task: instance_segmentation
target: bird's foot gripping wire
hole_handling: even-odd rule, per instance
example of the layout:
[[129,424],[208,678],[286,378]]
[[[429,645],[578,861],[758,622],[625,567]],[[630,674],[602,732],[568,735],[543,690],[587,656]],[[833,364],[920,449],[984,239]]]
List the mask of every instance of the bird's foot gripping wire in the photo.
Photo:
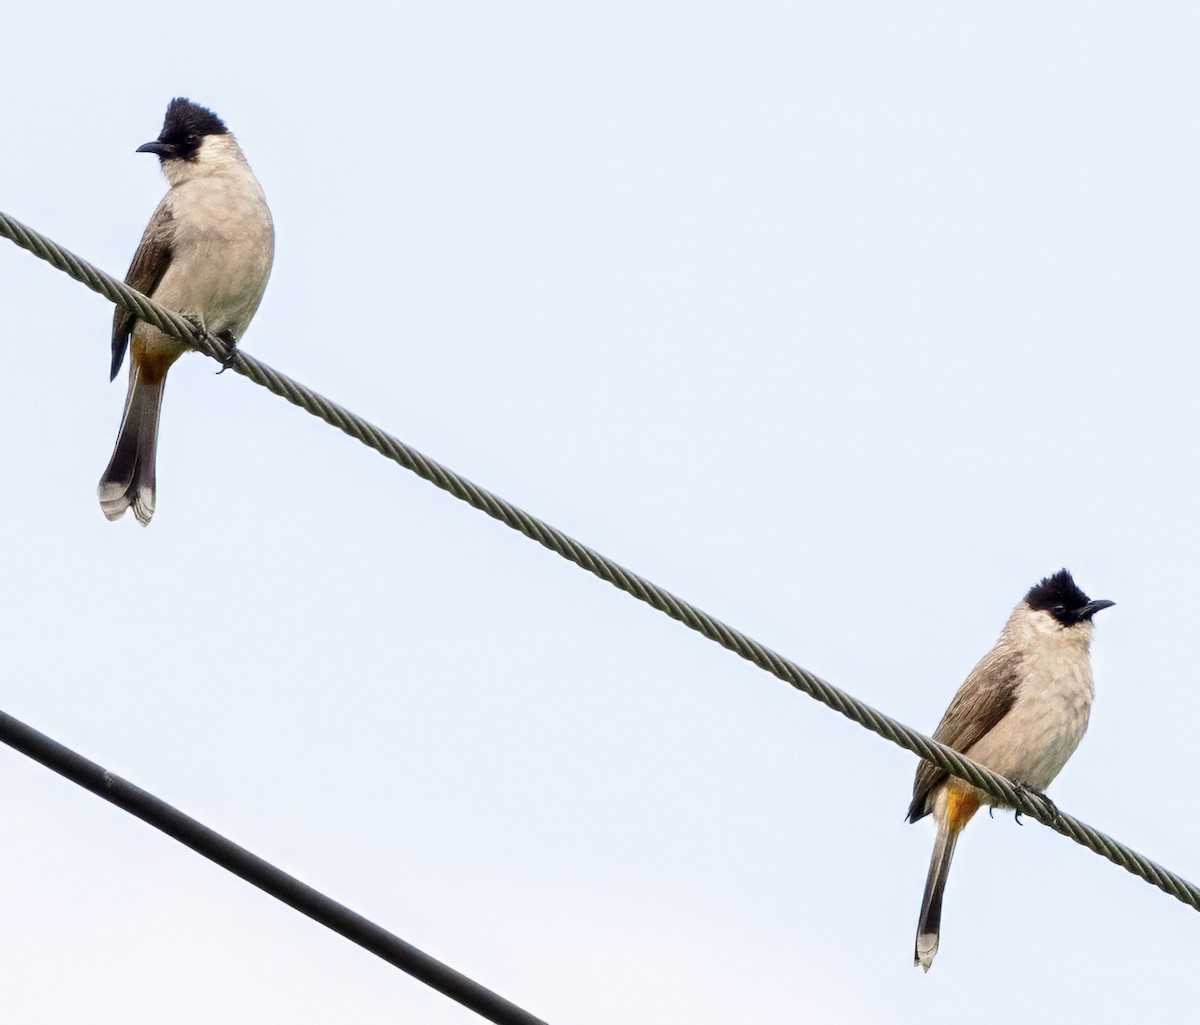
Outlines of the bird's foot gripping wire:
[[[236,350],[237,340],[230,331],[226,330],[212,335],[226,346],[226,353],[221,360],[221,369],[218,374],[222,373],[236,365],[238,357]],[[203,318],[195,314],[182,314],[183,318],[202,336],[209,334]]]
[[227,353],[221,361],[221,369],[218,373],[218,375],[232,368],[236,365],[238,359],[238,355],[236,350],[237,340],[230,331],[226,330],[219,333],[217,336],[227,347]]
[[[1046,803],[1049,808],[1051,815],[1051,824],[1055,823],[1060,819],[1060,814],[1054,802],[1043,792],[1025,784],[1017,784],[1017,789],[1027,795],[1031,795],[1039,798]],[[1018,824],[1023,824],[1021,821],[1021,812],[1017,811],[1015,814],[1015,819]]]
[[196,314],[185,313],[181,316],[197,331],[200,336],[207,335],[207,329],[204,321],[202,317]]

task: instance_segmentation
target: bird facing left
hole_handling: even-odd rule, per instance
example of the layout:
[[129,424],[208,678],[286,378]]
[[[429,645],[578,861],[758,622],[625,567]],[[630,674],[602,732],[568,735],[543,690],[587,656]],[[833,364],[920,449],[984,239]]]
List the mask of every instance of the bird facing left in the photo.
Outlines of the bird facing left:
[[[157,155],[170,187],[149,220],[124,281],[168,309],[186,316],[231,345],[239,341],[260,303],[273,265],[274,227],[264,194],[232,133],[215,113],[182,97],[171,99],[159,137],[136,150]],[[111,377],[115,379],[127,348],[130,353],[129,386],[122,420],[112,456],[97,488],[101,508],[108,519],[117,520],[130,506],[139,522],[147,525],[155,509],[155,464],[159,420],[166,373],[189,347],[118,306],[113,317]]]

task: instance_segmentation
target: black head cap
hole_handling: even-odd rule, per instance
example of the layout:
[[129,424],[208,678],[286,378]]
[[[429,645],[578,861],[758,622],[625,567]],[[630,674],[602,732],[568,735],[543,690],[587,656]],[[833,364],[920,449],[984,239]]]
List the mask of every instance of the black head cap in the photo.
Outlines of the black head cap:
[[229,134],[224,122],[213,112],[182,97],[176,97],[169,102],[162,130],[157,140],[139,147],[138,152],[152,152],[164,159],[172,158],[189,160],[194,159],[205,136]]
[[1108,600],[1092,600],[1077,586],[1068,570],[1064,569],[1043,579],[1027,593],[1024,600],[1033,609],[1047,612],[1064,626],[1070,626],[1083,621],[1090,620],[1095,613],[1114,604]]

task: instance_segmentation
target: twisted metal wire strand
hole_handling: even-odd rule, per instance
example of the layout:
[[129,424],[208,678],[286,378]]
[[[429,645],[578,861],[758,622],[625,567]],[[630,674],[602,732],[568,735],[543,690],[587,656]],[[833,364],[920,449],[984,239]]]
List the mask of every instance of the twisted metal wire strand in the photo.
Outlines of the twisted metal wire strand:
[[1024,789],[953,750],[865,704],[729,626],[434,461],[342,407],[239,350],[230,351],[222,341],[202,333],[194,325],[60,247],[42,235],[0,211],[0,234],[150,323],[328,423],[433,484],[734,653],[868,729],[984,790],[1001,804],[1033,818],[1200,911],[1200,888],[1074,817],[1060,811],[1042,796]]

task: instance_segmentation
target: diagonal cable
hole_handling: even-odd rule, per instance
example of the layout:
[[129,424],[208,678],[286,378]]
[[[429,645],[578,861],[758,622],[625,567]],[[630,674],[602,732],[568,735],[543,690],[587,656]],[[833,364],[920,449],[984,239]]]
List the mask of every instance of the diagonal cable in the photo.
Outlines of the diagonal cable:
[[545,1022],[290,875],[175,808],[12,717],[0,711],[0,741],[163,832],[241,878],[498,1025],[546,1025]]
[[1049,802],[898,721],[874,709],[729,626],[443,466],[347,410],[242,352],[230,353],[221,341],[202,335],[188,322],[0,211],[0,234],[169,334],[230,365],[232,369],[342,431],[419,476],[743,658],[868,729],[986,791],[999,802],[1034,818],[1200,911],[1200,888],[1083,822],[1054,808]]

